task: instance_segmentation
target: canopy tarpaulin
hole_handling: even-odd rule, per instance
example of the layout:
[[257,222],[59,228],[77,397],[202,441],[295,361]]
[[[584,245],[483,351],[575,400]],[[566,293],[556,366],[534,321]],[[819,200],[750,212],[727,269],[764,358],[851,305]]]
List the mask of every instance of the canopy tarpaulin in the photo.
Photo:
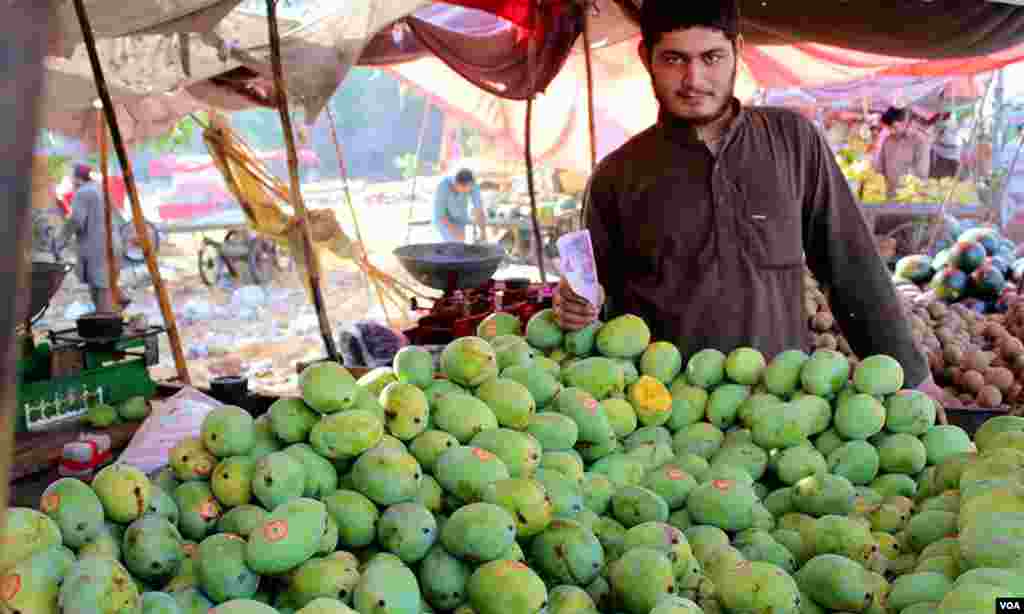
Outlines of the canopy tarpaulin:
[[926,77],[904,76],[876,76],[845,82],[812,87],[773,88],[764,92],[759,100],[762,104],[776,106],[809,107],[834,111],[851,111],[861,113],[865,110],[874,113],[883,112],[890,107],[910,108],[923,115],[932,115],[943,111],[951,104],[972,102],[984,92],[984,82],[988,80],[988,75],[970,76],[948,76]]
[[[988,57],[951,61],[925,62],[833,48],[817,44],[746,46],[736,91],[741,99],[750,100],[757,89],[769,90],[769,104],[815,105],[821,97],[852,102],[863,96],[867,87],[885,90],[894,102],[902,97],[908,101],[925,102],[965,76],[918,77],[946,68],[958,75],[968,75],[967,70],[990,70],[1024,58],[1024,45]],[[649,127],[656,120],[657,106],[650,87],[650,80],[637,53],[638,38],[593,50],[598,158],[612,151],[631,136]],[[479,90],[433,56],[388,67],[391,72],[426,95],[446,112],[462,119],[500,143],[509,152],[520,156],[523,150],[525,105]],[[574,53],[546,91],[536,99],[532,140],[537,161],[586,173],[590,169],[585,87],[585,70],[581,52]],[[960,88],[958,94],[977,93],[977,88]]]
[[[573,0],[456,0],[448,4],[421,0],[355,0],[343,3],[321,0],[299,21],[282,23],[282,51],[286,79],[293,98],[305,108],[307,121],[312,122],[359,56],[365,64],[380,65],[438,55],[467,79],[501,97],[519,99],[545,88],[564,61],[581,27],[579,4]],[[86,6],[99,41],[101,58],[114,98],[129,114],[141,97],[182,90],[200,102],[220,106],[268,104],[269,54],[265,16],[242,11],[237,0],[134,0],[129,8],[122,0],[86,0]],[[957,58],[996,52],[1024,41],[1024,8],[980,0],[917,2],[808,2],[804,0],[741,0],[746,36],[751,45],[786,45],[814,42],[906,57]],[[70,2],[58,2],[59,27],[51,43],[53,56],[48,63],[47,125],[74,126],[76,122],[54,116],[81,113],[91,108],[96,93]],[[597,0],[592,25],[593,41],[609,46],[637,35],[637,27],[631,17],[638,4],[635,0]],[[502,17],[501,26],[482,24],[475,30],[460,29],[460,16],[444,9],[454,9]],[[775,72],[794,72],[783,63]],[[907,29],[906,24],[924,24],[920,29]],[[147,121],[135,114],[138,124]]]

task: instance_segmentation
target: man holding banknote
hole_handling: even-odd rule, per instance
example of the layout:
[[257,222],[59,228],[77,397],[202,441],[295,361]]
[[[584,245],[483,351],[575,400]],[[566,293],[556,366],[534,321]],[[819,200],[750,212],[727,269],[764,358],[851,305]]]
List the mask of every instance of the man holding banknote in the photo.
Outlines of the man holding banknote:
[[810,121],[787,109],[743,107],[734,96],[738,62],[743,46],[736,0],[697,2],[646,0],[642,5],[639,55],[649,72],[660,107],[658,122],[606,157],[591,176],[584,201],[583,222],[591,235],[603,297],[595,305],[576,295],[564,280],[555,298],[555,310],[564,329],[576,330],[595,320],[603,308],[606,318],[630,312],[647,320],[655,337],[675,343],[686,358],[706,347],[727,352],[745,346],[757,348],[769,358],[786,349],[811,349],[802,305],[804,261],[821,283],[830,289],[833,312],[856,355],[889,354],[903,365],[906,384],[941,400],[943,392],[933,383],[926,358],[916,349],[899,300],[856,201],[823,136]]

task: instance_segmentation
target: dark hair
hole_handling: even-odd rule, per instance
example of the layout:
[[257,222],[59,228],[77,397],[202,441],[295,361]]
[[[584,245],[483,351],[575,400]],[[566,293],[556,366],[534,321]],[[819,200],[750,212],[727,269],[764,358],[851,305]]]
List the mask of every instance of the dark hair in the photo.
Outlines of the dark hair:
[[740,34],[739,23],[739,9],[737,0],[644,0],[640,12],[640,26],[644,45],[650,53],[665,33],[696,27],[704,27],[722,31],[728,40],[734,43]]
[[455,182],[464,185],[472,184],[474,181],[474,175],[470,170],[466,169],[460,169],[455,176]]
[[907,111],[904,109],[894,107],[890,107],[882,116],[881,121],[882,125],[891,126],[896,123],[901,122],[907,119]]

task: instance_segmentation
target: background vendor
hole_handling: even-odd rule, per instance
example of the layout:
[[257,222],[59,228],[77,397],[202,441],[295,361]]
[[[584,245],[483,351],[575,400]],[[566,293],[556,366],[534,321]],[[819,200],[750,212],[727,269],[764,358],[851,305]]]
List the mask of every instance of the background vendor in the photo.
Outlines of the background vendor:
[[885,177],[889,198],[895,197],[904,176],[913,175],[923,180],[928,179],[931,162],[931,150],[929,142],[916,130],[911,125],[911,119],[907,110],[893,107],[883,113],[882,122],[888,132],[880,146],[875,162],[876,170]]
[[[467,169],[461,169],[452,177],[446,177],[440,182],[435,196],[433,222],[444,242],[465,242],[465,228],[474,221],[479,226],[482,240],[486,240],[485,219],[480,189],[475,180],[473,173]],[[472,207],[473,221],[469,218],[470,207]]]
[[[104,199],[96,182],[91,179],[92,168],[85,164],[76,164],[73,171],[74,196],[71,205],[71,216],[69,222],[69,229],[77,237],[77,256],[76,271],[81,281],[89,287],[91,299],[97,313],[110,313],[121,310],[122,305],[118,305],[116,310],[107,260],[106,244],[105,206]],[[114,232],[113,236],[115,257],[114,266],[119,262],[120,248],[119,233]]]

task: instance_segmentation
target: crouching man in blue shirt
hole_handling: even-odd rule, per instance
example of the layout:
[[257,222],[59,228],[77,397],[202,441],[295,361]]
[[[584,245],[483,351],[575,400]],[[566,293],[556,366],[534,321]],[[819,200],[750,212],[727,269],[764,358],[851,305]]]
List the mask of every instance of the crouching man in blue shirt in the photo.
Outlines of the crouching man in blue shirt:
[[485,219],[480,190],[471,171],[462,168],[454,177],[447,177],[440,182],[435,197],[433,222],[445,242],[465,242],[465,227],[472,222],[469,217],[469,208],[471,202],[474,220],[481,230],[481,239],[486,240]]

